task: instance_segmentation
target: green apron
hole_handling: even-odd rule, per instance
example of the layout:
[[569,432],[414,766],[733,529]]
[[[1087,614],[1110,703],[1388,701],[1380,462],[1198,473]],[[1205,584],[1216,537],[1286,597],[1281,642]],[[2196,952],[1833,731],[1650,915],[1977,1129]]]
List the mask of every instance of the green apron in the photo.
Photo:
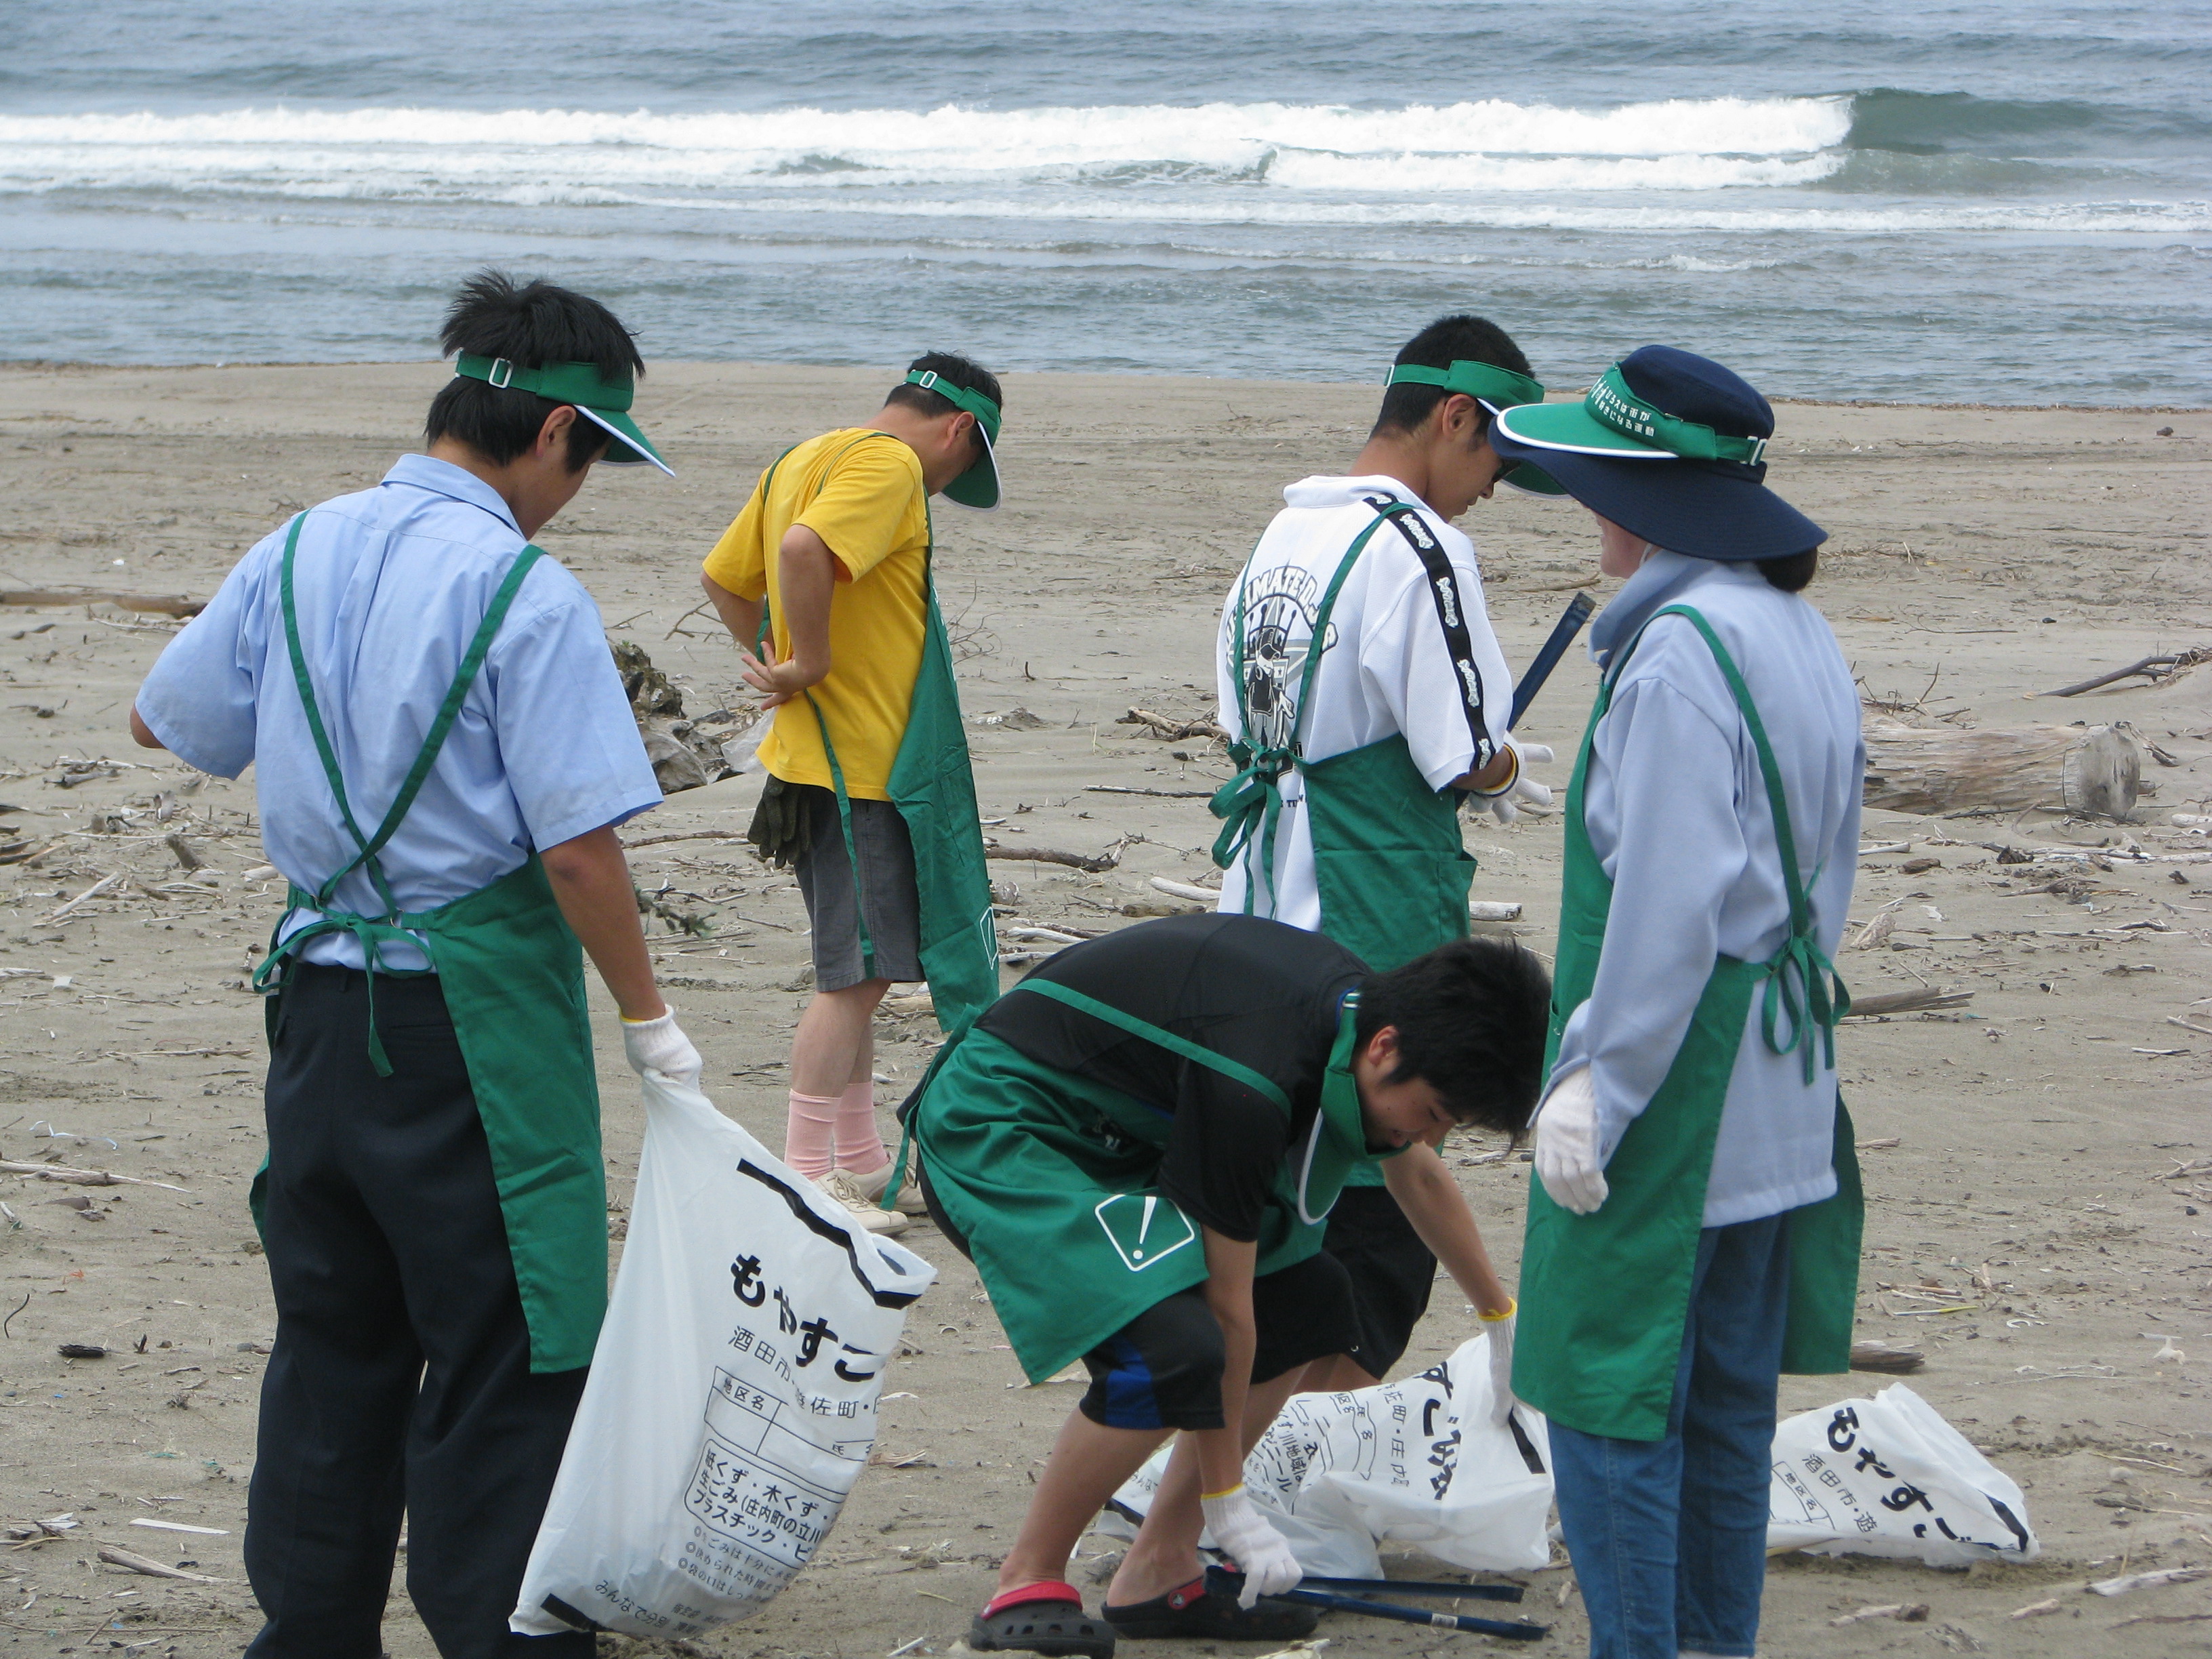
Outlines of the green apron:
[[[374,835],[365,836],[356,821],[301,650],[294,601],[293,568],[303,515],[295,520],[283,551],[279,585],[289,659],[309,726],[343,822],[361,851],[313,894],[295,885],[253,985],[271,996],[266,1010],[272,1042],[281,1019],[282,964],[315,936],[350,933],[366,953],[371,1064],[380,1077],[392,1071],[375,1026],[374,988],[380,970],[399,977],[437,974],[486,1134],[512,1261],[530,1334],[532,1372],[568,1371],[590,1363],[606,1303],[606,1215],[597,1088],[579,942],[562,916],[538,857],[464,898],[422,913],[401,912],[379,856],[405,817],[439,754],[520,585],[543,550],[526,545],[501,582],[392,805]],[[331,908],[338,884],[356,869],[365,869],[386,907],[375,918]],[[428,970],[379,969],[380,946],[403,939],[430,957]],[[283,939],[283,922],[303,906],[322,912],[319,919]],[[266,1182],[266,1158],[251,1194],[258,1224]]]
[[[1200,1229],[1154,1184],[1175,1115],[1110,1087],[1036,1061],[992,1033],[971,1029],[947,1040],[904,1118],[938,1203],[963,1237],[1017,1357],[1031,1382],[1045,1381],[1153,1305],[1207,1279]],[[1345,1004],[1311,1131],[1284,1159],[1258,1239],[1255,1276],[1280,1271],[1315,1255],[1345,1175],[1365,1142],[1352,1065],[1356,995]],[[1030,978],[1007,992],[1042,994],[1247,1085],[1291,1115],[1291,1101],[1271,1079],[1204,1047],[1054,981]]]
[[1215,864],[1224,869],[1241,856],[1246,871],[1245,914],[1255,913],[1255,896],[1264,880],[1269,914],[1274,910],[1277,829],[1283,805],[1279,780],[1291,768],[1301,774],[1324,933],[1382,973],[1468,933],[1468,896],[1476,865],[1461,842],[1455,793],[1431,789],[1400,733],[1315,763],[1303,755],[1303,737],[1338,594],[1369,542],[1391,517],[1418,511],[1410,503],[1391,503],[1357,537],[1339,564],[1314,618],[1289,739],[1280,747],[1254,744],[1246,650],[1244,580],[1239,577],[1232,645],[1243,738],[1230,746],[1237,771],[1212,797],[1212,811],[1225,821],[1212,851]]
[[[963,1028],[998,996],[1000,989],[995,921],[972,771],[949,641],[933,587],[933,521],[925,564],[926,612],[922,656],[910,700],[908,717],[886,787],[908,830],[914,854],[919,915],[919,957],[940,1028],[949,1033]],[[828,724],[811,691],[805,696],[820,732],[854,885],[856,920],[866,978],[878,977],[846,783]],[[764,502],[781,456],[762,482]]]
[[[1599,1211],[1578,1217],[1558,1206],[1531,1178],[1513,1374],[1514,1393],[1558,1421],[1591,1435],[1646,1442],[1665,1437],[1677,1373],[1712,1155],[1727,1091],[1754,995],[1763,999],[1762,1036],[1773,1053],[1802,1052],[1808,1082],[1816,1074],[1815,1030],[1832,1068],[1834,1024],[1850,1002],[1818,945],[1779,775],[1760,717],[1735,664],[1702,615],[1675,605],[1654,614],[1686,617],[1709,644],[1755,742],[1791,911],[1789,940],[1765,963],[1717,957],[1673,1064],[1645,1110],[1631,1123],[1604,1171],[1610,1193]],[[1848,1370],[1863,1211],[1850,1118],[1838,1097],[1832,1155],[1839,1188],[1834,1197],[1789,1212],[1790,1302],[1782,1370],[1795,1373],[1835,1373]],[[1590,994],[1613,891],[1588,837],[1583,814],[1594,736],[1637,640],[1632,641],[1601,686],[1570,785],[1561,919],[1547,1067],[1553,1061],[1567,1018]]]
[[[1245,915],[1255,913],[1255,852],[1273,911],[1276,828],[1282,807],[1279,779],[1291,766],[1301,773],[1323,932],[1381,974],[1468,933],[1468,897],[1477,863],[1462,847],[1455,793],[1431,789],[1400,733],[1315,763],[1304,758],[1301,741],[1337,595],[1370,539],[1392,515],[1418,509],[1402,502],[1380,509],[1341,559],[1316,615],[1300,682],[1291,740],[1283,748],[1255,747],[1246,656],[1245,588],[1240,577],[1234,626],[1234,665],[1243,739],[1230,748],[1239,770],[1214,796],[1211,810],[1226,821],[1212,853],[1224,869],[1240,854],[1246,863]],[[1386,1184],[1379,1163],[1369,1157],[1354,1166],[1345,1184],[1369,1188]]]

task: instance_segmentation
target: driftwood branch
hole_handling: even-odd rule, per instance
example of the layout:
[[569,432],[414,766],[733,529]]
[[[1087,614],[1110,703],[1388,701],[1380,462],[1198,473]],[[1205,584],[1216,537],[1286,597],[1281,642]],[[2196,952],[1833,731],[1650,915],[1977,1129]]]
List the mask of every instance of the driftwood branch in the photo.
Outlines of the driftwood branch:
[[1962,1006],[1972,999],[1973,992],[1930,988],[1919,988],[1855,999],[1846,1018],[1875,1018],[1887,1015]]
[[1155,890],[1172,896],[1211,906],[1218,903],[1221,896],[1220,890],[1166,878],[1156,876],[1149,878],[1149,884]]
[[196,1573],[173,1567],[132,1552],[111,1545],[102,1545],[97,1552],[100,1560],[147,1576],[209,1584],[228,1583],[233,1581]]
[[1218,723],[1209,719],[1177,721],[1144,708],[1133,707],[1115,723],[1141,726],[1151,736],[1164,740],[1182,740],[1195,738],[1227,741],[1228,733]]
[[2142,750],[2134,734],[2121,725],[2083,728],[2052,726],[1984,729],[1917,727],[1877,717],[1866,725],[1867,766],[1863,781],[1863,804],[1888,810],[1926,814],[1977,810],[2014,811],[2045,810],[2121,818],[2132,811],[2139,793]]
[[57,1164],[0,1160],[0,1172],[34,1176],[46,1180],[86,1186],[107,1186],[118,1184],[148,1185],[182,1193],[190,1191],[172,1183],[114,1174],[109,1171],[79,1169]]
[[54,909],[46,919],[49,922],[59,920],[73,912],[76,908],[92,898],[106,892],[125,880],[129,872],[120,872],[104,878],[79,895]]
[[1063,866],[1093,873],[1110,871],[1118,866],[1123,847],[1118,843],[1103,854],[1093,856],[1056,848],[1007,848],[994,841],[986,841],[986,857],[991,860],[1042,862]]
[[185,617],[198,616],[208,602],[179,595],[143,595],[107,591],[25,589],[21,590],[0,590],[0,605],[33,607],[106,604],[131,611]]
[[2070,697],[2140,676],[2156,682],[2212,659],[2212,648],[2198,647],[2178,653],[2149,655],[2124,668],[2085,680],[2039,696],[2051,697]]
[[641,837],[623,842],[623,848],[625,852],[665,843],[685,841],[714,839],[742,842],[744,838],[744,831],[734,829],[723,829],[667,833]]
[[1094,784],[1085,786],[1085,791],[1125,795],[1175,799],[1210,799],[1214,792],[1207,790],[1168,790],[1123,786]]

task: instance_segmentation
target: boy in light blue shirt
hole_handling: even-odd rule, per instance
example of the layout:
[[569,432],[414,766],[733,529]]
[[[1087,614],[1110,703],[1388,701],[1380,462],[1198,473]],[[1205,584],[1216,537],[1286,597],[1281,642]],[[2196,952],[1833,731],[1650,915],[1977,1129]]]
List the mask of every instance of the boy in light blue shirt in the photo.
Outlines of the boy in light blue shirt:
[[658,993],[616,826],[660,799],[590,594],[528,540],[578,493],[594,462],[663,464],[627,414],[640,356],[613,313],[580,294],[487,270],[462,288],[442,331],[458,371],[429,410],[427,454],[404,456],[376,488],[311,507],[254,547],[154,666],[132,708],[135,738],[224,777],[255,765],[264,847],[293,890],[258,981],[269,994],[268,1158],[253,1189],[277,1310],[245,1540],[246,1568],[268,1622],[246,1650],[255,1659],[374,1656],[404,1511],[411,1529],[408,1588],[446,1659],[526,1653],[583,1659],[593,1637],[515,1638],[506,1627],[591,1357],[605,1296],[605,1188],[581,957],[588,953],[619,1008],[630,1063],[696,1085],[702,1062]]

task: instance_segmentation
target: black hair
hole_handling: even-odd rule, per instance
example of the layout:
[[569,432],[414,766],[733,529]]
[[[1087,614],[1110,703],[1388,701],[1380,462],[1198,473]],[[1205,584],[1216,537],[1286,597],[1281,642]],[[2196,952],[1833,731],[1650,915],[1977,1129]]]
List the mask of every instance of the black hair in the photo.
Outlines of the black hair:
[[[923,354],[908,365],[908,372],[933,372],[941,379],[962,389],[981,393],[1004,411],[1005,400],[999,380],[968,357],[957,354],[931,351]],[[956,411],[959,405],[934,391],[903,380],[887,394],[884,404],[906,406],[933,416]]]
[[1808,585],[1817,573],[1819,551],[1817,547],[1796,554],[1758,560],[1754,562],[1760,574],[1769,584],[1784,592],[1797,593]]
[[[444,354],[469,353],[507,359],[520,368],[537,368],[563,362],[591,362],[610,380],[642,375],[645,366],[629,332],[611,310],[595,300],[538,278],[520,286],[507,273],[488,267],[464,283],[448,309],[439,335]],[[496,465],[502,465],[531,450],[551,411],[562,405],[530,392],[457,375],[435,397],[426,418],[426,442],[451,437]],[[580,416],[568,429],[566,459],[570,472],[579,472],[599,458],[611,439],[604,428]]]
[[1425,1080],[1437,1090],[1446,1109],[1460,1121],[1517,1136],[1540,1097],[1552,990],[1548,974],[1536,956],[1509,939],[1476,938],[1455,940],[1362,983],[1355,1024],[1357,1041],[1362,1048],[1386,1025],[1396,1030],[1400,1064],[1387,1081]]
[[[1488,319],[1468,314],[1455,314],[1437,319],[1421,331],[1395,356],[1393,366],[1411,364],[1446,370],[1455,361],[1477,361],[1522,375],[1533,375],[1528,360],[1510,336]],[[1451,393],[1443,387],[1407,383],[1388,386],[1371,436],[1388,431],[1413,432]],[[1489,416],[1481,410],[1478,433],[1487,435]]]

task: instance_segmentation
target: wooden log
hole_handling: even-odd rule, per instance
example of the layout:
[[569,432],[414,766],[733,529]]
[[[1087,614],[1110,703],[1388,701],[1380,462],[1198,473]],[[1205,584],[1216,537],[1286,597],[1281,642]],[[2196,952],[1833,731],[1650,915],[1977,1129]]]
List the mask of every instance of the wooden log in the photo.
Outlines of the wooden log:
[[1924,815],[1968,811],[2023,811],[2040,809],[2094,817],[2124,817],[2133,811],[2140,789],[2141,746],[2131,732],[2120,725],[2085,728],[2049,726],[1984,729],[1915,726],[1877,716],[1866,724],[1867,764],[1863,794],[1865,805]]

